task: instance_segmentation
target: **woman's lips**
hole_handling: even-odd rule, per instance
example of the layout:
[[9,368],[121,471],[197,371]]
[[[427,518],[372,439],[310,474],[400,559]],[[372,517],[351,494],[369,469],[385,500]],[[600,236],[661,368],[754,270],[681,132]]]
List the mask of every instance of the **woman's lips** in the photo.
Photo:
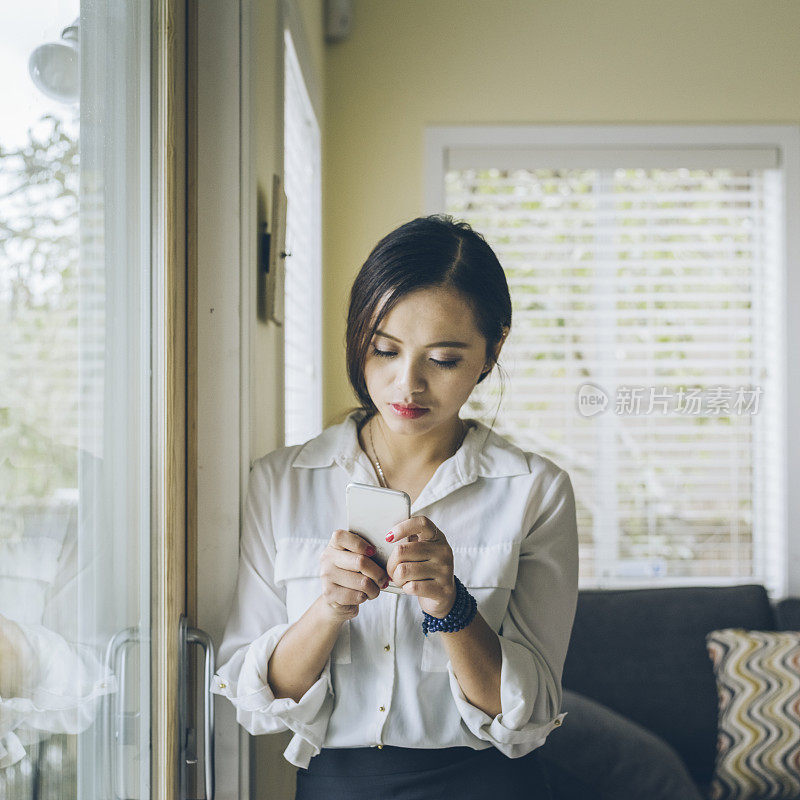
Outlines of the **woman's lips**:
[[416,418],[428,412],[429,409],[425,408],[410,408],[400,405],[390,404],[390,406],[397,415],[404,418]]

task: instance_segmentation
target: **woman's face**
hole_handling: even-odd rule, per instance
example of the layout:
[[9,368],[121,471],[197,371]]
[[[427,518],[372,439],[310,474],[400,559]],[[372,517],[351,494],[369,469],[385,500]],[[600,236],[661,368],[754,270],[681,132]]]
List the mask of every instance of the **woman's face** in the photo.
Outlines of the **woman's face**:
[[[388,427],[398,434],[423,434],[444,423],[452,423],[474,388],[482,372],[490,366],[486,357],[486,341],[477,328],[472,310],[459,292],[451,288],[436,287],[416,290],[403,297],[383,320],[368,349],[364,372],[369,395]],[[417,405],[425,410],[417,415],[402,412],[398,406]]]

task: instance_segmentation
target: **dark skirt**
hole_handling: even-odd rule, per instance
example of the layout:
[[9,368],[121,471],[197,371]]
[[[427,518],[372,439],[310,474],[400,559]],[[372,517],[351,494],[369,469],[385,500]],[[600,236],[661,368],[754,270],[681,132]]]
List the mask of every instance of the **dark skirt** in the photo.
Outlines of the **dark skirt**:
[[500,797],[519,796],[529,800],[553,800],[544,765],[538,749],[520,758],[508,758],[493,746],[483,750],[461,747],[438,749],[419,749],[385,746],[358,748],[323,748],[319,754],[312,758],[307,769],[300,768],[297,773],[296,800],[350,800],[357,797],[374,797],[383,800],[439,800],[451,796],[460,800],[496,800]]

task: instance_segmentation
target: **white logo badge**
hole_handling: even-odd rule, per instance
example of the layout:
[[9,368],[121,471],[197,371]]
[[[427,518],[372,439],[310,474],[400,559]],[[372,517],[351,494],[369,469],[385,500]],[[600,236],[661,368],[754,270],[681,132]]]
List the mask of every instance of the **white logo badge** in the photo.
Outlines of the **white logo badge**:
[[579,386],[576,398],[576,402],[578,413],[585,417],[592,417],[606,410],[608,406],[609,400],[608,396],[602,388],[592,383],[586,383]]

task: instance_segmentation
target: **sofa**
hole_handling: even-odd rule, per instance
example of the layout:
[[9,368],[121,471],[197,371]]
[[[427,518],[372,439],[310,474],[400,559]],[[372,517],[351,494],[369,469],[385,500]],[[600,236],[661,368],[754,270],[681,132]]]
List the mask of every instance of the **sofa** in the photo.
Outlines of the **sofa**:
[[563,673],[563,711],[568,712],[561,727],[551,732],[541,751],[555,800],[702,800],[708,796],[716,758],[718,697],[712,663],[706,649],[705,634],[721,628],[743,628],[753,630],[800,630],[800,599],[790,598],[772,604],[763,585],[740,585],[734,586],[581,591]]

